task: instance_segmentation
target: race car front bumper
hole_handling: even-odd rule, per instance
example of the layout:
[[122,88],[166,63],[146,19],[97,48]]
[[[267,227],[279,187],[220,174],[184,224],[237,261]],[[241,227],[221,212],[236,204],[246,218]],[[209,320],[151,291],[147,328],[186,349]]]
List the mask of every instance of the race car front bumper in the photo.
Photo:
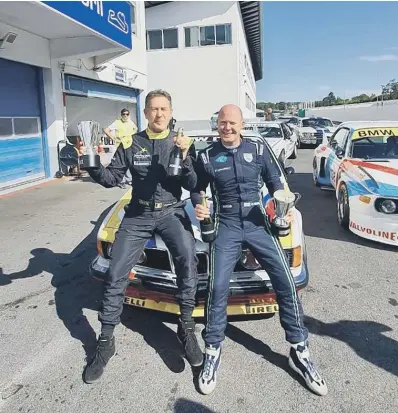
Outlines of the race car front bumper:
[[[175,297],[177,291],[177,286],[175,282],[169,282],[170,274],[161,273],[164,281],[151,278],[150,274],[152,270],[145,267],[136,266],[130,274],[129,284],[125,293],[124,303],[131,306],[180,315],[179,305]],[[229,316],[275,313],[279,311],[275,293],[269,280],[258,280],[254,273],[245,272],[243,276],[235,272],[231,280],[227,311]],[[204,306],[207,293],[207,277],[200,277],[196,297],[196,306],[193,313],[193,317],[204,317]],[[109,269],[109,260],[98,255],[93,261],[89,269],[92,276],[100,280],[104,279]],[[297,291],[308,285],[309,275],[305,258],[303,263],[298,269],[292,269]]]
[[398,215],[394,214],[390,215],[378,213],[376,214],[380,216],[373,216],[368,214],[364,214],[351,209],[350,214],[350,220],[349,229],[355,234],[361,237],[374,241],[398,247]]
[[300,138],[300,142],[303,144],[308,144],[313,145],[317,144],[318,140],[316,136],[314,135],[311,136],[307,135],[302,135]]

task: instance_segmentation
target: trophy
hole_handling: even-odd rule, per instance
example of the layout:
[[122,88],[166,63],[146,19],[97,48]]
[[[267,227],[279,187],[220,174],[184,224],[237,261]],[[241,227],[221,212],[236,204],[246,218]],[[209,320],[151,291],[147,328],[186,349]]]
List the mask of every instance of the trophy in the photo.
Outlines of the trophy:
[[287,214],[290,209],[297,204],[297,202],[301,199],[301,195],[298,193],[293,193],[289,191],[285,190],[278,190],[274,192],[273,200],[275,208],[275,217],[272,223],[273,227],[276,229],[278,236],[284,237],[290,234],[290,224],[287,223],[284,218]]
[[85,154],[79,158],[79,165],[81,169],[98,168],[101,166],[100,157],[96,151],[95,146],[98,146],[100,139],[100,123],[93,121],[82,121],[78,123],[78,128],[79,134],[85,148]]

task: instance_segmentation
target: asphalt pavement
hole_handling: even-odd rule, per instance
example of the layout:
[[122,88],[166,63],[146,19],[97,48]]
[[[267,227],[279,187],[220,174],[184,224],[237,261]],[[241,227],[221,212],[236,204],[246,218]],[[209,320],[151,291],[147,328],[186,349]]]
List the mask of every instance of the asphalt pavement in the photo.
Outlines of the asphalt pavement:
[[329,395],[321,398],[309,392],[298,377],[289,371],[287,360],[288,349],[278,318],[230,321],[216,390],[211,396],[202,396],[195,389],[193,378],[196,374],[182,358],[176,337],[176,318],[140,309],[125,308],[121,325],[117,327],[117,355],[110,363],[101,381],[92,385],[83,384],[81,377],[86,355],[92,353],[99,327],[97,314],[102,284],[87,276],[87,267],[94,256],[98,226],[109,208],[123,193],[122,188],[106,189],[88,180],[60,181],[0,199],[0,412],[9,413],[98,413],[142,412],[209,413],[278,412],[323,413],[398,412],[398,294],[397,281],[398,255],[396,249],[363,240],[339,227],[336,217],[336,204],[333,193],[320,191],[313,186],[311,177],[312,149],[301,149],[293,164],[297,172],[289,178],[291,188],[304,196],[297,207],[302,211],[308,252],[310,283],[302,295],[312,355],[329,386]]

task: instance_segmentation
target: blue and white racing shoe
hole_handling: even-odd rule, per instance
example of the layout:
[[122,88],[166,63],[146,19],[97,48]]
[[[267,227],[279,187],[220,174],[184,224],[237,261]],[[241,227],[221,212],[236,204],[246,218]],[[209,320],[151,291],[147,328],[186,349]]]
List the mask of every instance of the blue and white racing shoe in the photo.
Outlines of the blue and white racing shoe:
[[304,379],[308,388],[318,395],[323,396],[328,393],[328,389],[325,381],[317,370],[314,364],[311,360],[307,343],[302,342],[298,344],[291,347],[289,359],[289,366]]
[[201,372],[199,376],[199,389],[203,395],[207,395],[213,392],[216,386],[217,376],[217,371],[220,365],[221,359],[221,346],[216,347],[214,346],[206,346],[205,350],[205,354],[203,367]]

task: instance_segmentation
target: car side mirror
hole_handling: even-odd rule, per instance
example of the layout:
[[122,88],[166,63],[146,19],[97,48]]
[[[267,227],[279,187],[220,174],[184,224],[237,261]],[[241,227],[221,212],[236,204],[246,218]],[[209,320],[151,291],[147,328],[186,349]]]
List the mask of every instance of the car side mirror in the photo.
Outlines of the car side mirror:
[[288,167],[284,168],[284,170],[286,175],[290,175],[295,173],[295,169],[292,167]]
[[342,158],[344,154],[344,150],[342,148],[338,147],[335,149],[335,153],[338,158]]

